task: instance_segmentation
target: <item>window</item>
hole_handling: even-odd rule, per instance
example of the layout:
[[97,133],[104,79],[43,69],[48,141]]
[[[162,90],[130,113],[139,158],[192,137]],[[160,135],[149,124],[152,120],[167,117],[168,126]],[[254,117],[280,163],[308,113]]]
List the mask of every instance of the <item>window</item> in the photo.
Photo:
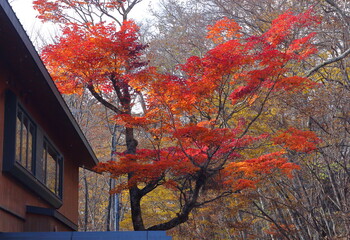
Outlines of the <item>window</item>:
[[59,196],[61,195],[60,186],[61,186],[60,181],[60,174],[61,164],[62,160],[60,155],[45,138],[43,146],[43,152],[41,160],[37,167],[39,173],[41,174],[38,174],[38,178],[54,193]]
[[28,170],[28,171],[33,173],[33,168],[32,164],[34,160],[34,155],[33,150],[34,152],[35,134],[35,126],[33,122],[29,118],[19,106],[17,110],[16,131],[16,149],[15,160]]
[[5,114],[4,153],[3,170],[9,173],[52,205],[58,209],[62,204],[63,158],[57,149],[45,133],[32,119],[28,113],[17,100],[15,95],[11,91],[7,91],[5,99]]

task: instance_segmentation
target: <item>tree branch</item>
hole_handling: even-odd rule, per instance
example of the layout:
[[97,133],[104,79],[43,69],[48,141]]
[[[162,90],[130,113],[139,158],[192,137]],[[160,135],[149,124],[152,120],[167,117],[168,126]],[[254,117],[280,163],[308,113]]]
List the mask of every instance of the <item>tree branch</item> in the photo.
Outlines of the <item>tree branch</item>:
[[312,69],[306,74],[306,77],[310,77],[310,76],[321,68],[325,66],[338,61],[343,59],[349,55],[350,53],[350,48],[348,49],[340,55],[334,58],[328,60],[316,66]]
[[164,223],[158,224],[148,228],[147,230],[168,230],[178,225],[187,221],[192,210],[198,206],[196,204],[199,197],[199,195],[205,183],[206,180],[204,174],[200,172],[196,179],[195,187],[191,196],[183,206],[177,214],[177,216]]
[[87,87],[87,88],[93,96],[94,97],[104,106],[111,110],[117,114],[122,114],[123,112],[115,106],[107,101],[101,96],[97,93],[93,85],[91,84],[90,83]]

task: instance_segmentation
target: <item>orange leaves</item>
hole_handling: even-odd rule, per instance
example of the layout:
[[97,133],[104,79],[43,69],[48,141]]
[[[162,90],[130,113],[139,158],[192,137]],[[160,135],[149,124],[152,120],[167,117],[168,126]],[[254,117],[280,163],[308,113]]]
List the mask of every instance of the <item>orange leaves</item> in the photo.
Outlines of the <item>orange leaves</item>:
[[175,76],[164,74],[152,74],[146,79],[147,87],[143,89],[147,97],[147,101],[149,110],[150,111],[146,114],[150,117],[156,118],[167,119],[166,122],[171,123],[170,118],[174,118],[178,119],[182,115],[187,112],[190,113],[198,101],[198,95],[194,92],[194,89],[189,86],[190,83],[184,81],[184,79]]
[[255,189],[256,187],[256,185],[257,181],[250,180],[246,179],[238,179],[236,183],[233,187],[233,190],[234,188],[237,192],[237,190],[241,190],[249,188],[251,188]]
[[177,139],[182,150],[186,155],[195,165],[200,166],[220,164],[223,162],[230,162],[235,160],[242,156],[238,152],[239,149],[243,149],[253,144],[266,138],[268,135],[262,135],[255,137],[246,135],[242,137],[239,136],[242,131],[241,126],[231,129],[227,128],[214,128],[211,124],[207,127],[202,127],[202,123],[177,129],[173,135]]
[[275,144],[278,144],[283,146],[288,149],[299,152],[303,152],[307,153],[316,149],[317,148],[317,144],[320,143],[320,140],[313,131],[304,131],[296,129],[292,127],[287,130],[279,133],[273,140]]
[[[248,160],[243,159],[243,152],[248,148],[261,147],[257,143],[264,141],[269,135],[257,133],[253,136],[248,135],[253,127],[249,129],[243,121],[236,123],[238,114],[256,112],[260,108],[263,116],[264,104],[277,90],[284,93],[309,87],[313,85],[309,79],[292,75],[291,67],[297,62],[310,56],[315,50],[311,43],[313,35],[292,40],[294,28],[308,26],[314,23],[310,13],[295,15],[289,12],[280,16],[264,35],[245,38],[239,34],[240,28],[234,21],[226,18],[209,27],[208,37],[219,44],[202,57],[192,56],[179,69],[179,76],[158,73],[156,68],[145,68],[147,62],[142,61],[144,45],[139,42],[139,28],[131,21],[125,22],[118,31],[114,25],[104,23],[80,25],[76,24],[67,25],[57,44],[47,46],[43,51],[43,57],[61,91],[67,93],[79,93],[92,84],[96,89],[96,95],[105,98],[108,104],[115,105],[123,114],[115,116],[116,123],[127,128],[142,128],[154,149],[138,149],[135,154],[120,154],[117,162],[100,163],[96,170],[109,173],[114,177],[129,175],[125,184],[121,184],[119,190],[156,181],[173,189],[182,184],[193,184],[200,177],[206,178],[222,177],[226,184],[236,190],[254,188],[268,175],[277,172],[290,176],[292,171],[298,168],[295,164],[288,163],[282,152],[267,154]],[[295,151],[308,152],[314,149],[319,139],[311,132],[290,129],[279,134],[273,139],[274,143]],[[131,116],[133,100],[137,101],[139,94],[143,94],[145,111],[143,116]],[[61,6],[52,5],[50,11],[59,10]],[[109,1],[108,8],[121,1]],[[267,147],[260,151],[265,153],[269,151]]]
[[[295,29],[306,28],[319,23],[319,18],[313,15],[311,10],[302,13],[295,16],[292,12],[287,12],[278,16],[272,23],[271,28],[263,35],[266,39],[272,46],[276,46],[280,44],[286,40],[291,34]],[[303,39],[307,41],[311,38],[306,37],[308,38]]]
[[208,31],[207,38],[211,39],[216,43],[221,43],[228,40],[232,39],[234,37],[238,37],[242,36],[238,32],[241,28],[236,22],[226,17],[218,21],[213,25],[209,25],[208,27]]
[[286,37],[291,33],[293,25],[295,25],[298,21],[299,20],[298,16],[294,15],[290,12],[286,12],[286,13],[280,15],[274,20],[273,20],[271,28],[267,31],[264,35],[269,43],[273,46],[276,46],[285,40]]
[[186,86],[197,100],[196,102],[203,102],[207,99],[224,84],[228,83],[237,87],[231,91],[230,97],[233,104],[250,95],[256,97],[258,90],[267,90],[271,89],[275,91],[283,90],[287,92],[307,88],[312,86],[310,79],[298,77],[287,77],[289,69],[298,61],[304,60],[316,51],[315,47],[311,43],[315,34],[312,33],[298,39],[293,39],[297,31],[306,27],[310,27],[318,23],[318,19],[312,15],[311,11],[300,14],[294,14],[290,12],[286,12],[273,21],[271,28],[265,33],[260,36],[252,36],[248,38],[244,38],[238,33],[240,29],[238,25],[233,20],[226,18],[220,20],[215,24],[209,27],[208,37],[213,39],[218,45],[206,53],[205,57],[190,57],[186,63],[180,66],[188,77],[186,80]]
[[243,97],[250,94],[256,90],[258,86],[255,86],[251,84],[247,84],[249,85],[237,87],[231,94],[230,96],[231,100],[235,101],[235,100]]
[[200,57],[196,56],[190,56],[192,57],[188,58],[186,63],[187,64],[181,65],[181,69],[187,73],[188,73],[189,76],[193,77],[197,76],[201,76],[203,73],[203,65],[202,60]]
[[110,1],[106,1],[103,3],[105,7],[111,9],[115,9],[121,7],[126,0],[108,0]]
[[[238,160],[241,156],[237,151],[246,147],[266,137],[266,136],[253,137],[247,136],[240,138],[236,136],[241,133],[241,126],[235,129],[224,129],[216,128],[213,122],[206,122],[195,125],[191,125],[175,130],[172,135],[174,146],[172,147],[166,147],[154,149],[140,149],[134,154],[119,154],[119,158],[118,162],[114,162],[100,163],[96,170],[103,172],[108,172],[114,177],[118,177],[132,172],[132,177],[128,180],[128,184],[121,186],[126,187],[134,186],[138,184],[146,184],[157,179],[163,179],[164,183],[169,181],[169,187],[174,187],[176,180],[188,177],[197,173],[203,168],[215,168],[222,169],[221,165]],[[244,167],[242,162],[239,169],[235,169],[239,164],[235,166],[231,165],[230,172],[232,179],[235,179],[236,173],[243,171]],[[118,117],[135,124],[139,121],[143,122],[142,118],[136,118],[130,119],[127,115],[122,115]],[[250,182],[241,180],[239,185],[246,186]],[[249,164],[254,165],[254,163],[248,161],[243,164]]]
[[309,79],[304,77],[294,76],[292,77],[286,77],[278,80],[275,86],[276,89],[278,90],[283,89],[287,91],[300,90],[310,88],[316,85],[316,83]]
[[294,55],[295,58],[299,60],[304,59],[317,52],[317,50],[311,43],[311,39],[317,34],[315,33],[311,33],[305,37],[298,39],[293,40],[289,47],[287,51],[288,54],[290,54]]
[[256,177],[258,172],[259,173],[266,173],[266,174],[270,173],[272,169],[279,167],[286,162],[286,159],[280,156],[284,153],[280,152],[275,152],[277,153],[274,153],[263,155],[257,158],[247,160],[239,162],[231,162],[227,168],[231,171],[237,173],[243,173],[243,176],[248,177]]
[[197,126],[200,127],[210,128],[211,129],[215,127],[215,120],[211,120],[209,121],[203,121],[198,123]]
[[169,187],[177,184],[172,180],[165,177],[168,176],[180,176],[194,173],[198,168],[193,165],[180,149],[176,148],[166,148],[159,150],[139,149],[136,154],[120,154],[120,158],[118,162],[113,161],[109,161],[105,163],[99,163],[95,170],[102,172],[109,172],[112,177],[118,177],[132,172],[132,178],[127,182],[129,183],[116,190],[118,191],[137,185],[137,184],[148,183],[157,179],[163,179],[164,182],[169,182]]
[[[39,12],[38,18],[44,21],[51,21],[57,23],[64,23],[70,22],[69,20],[73,20],[87,21],[87,16],[79,16],[82,18],[72,16],[73,12],[69,10],[75,9],[76,12],[80,13],[88,14],[88,8],[91,12],[95,7],[95,10],[99,11],[107,8],[111,10],[111,11],[119,9],[124,4],[125,0],[108,0],[104,1],[80,0],[33,0],[33,8]],[[94,14],[99,15],[99,13],[97,12]]]
[[58,1],[40,0],[34,0],[33,3],[34,9],[38,11],[40,13],[39,14],[38,18],[44,21],[46,21],[50,20],[56,22],[58,22],[63,19],[61,17],[62,12],[60,8],[60,5]]
[[283,232],[287,232],[289,233],[299,231],[299,229],[293,224],[287,224],[276,222],[278,223],[273,223],[269,224],[269,228],[265,229],[264,232],[274,237],[274,238],[281,239],[285,238],[285,235],[283,235],[281,230],[282,228]]
[[[139,60],[142,51],[146,46],[138,42],[138,28],[132,21],[126,21],[118,32],[114,25],[102,23],[95,25],[89,25],[88,29],[82,27],[76,24],[67,25],[63,30],[63,34],[58,43],[46,46],[42,52],[43,59],[53,78],[57,82],[60,91],[67,94],[79,92],[88,85],[94,84],[98,91],[109,93],[119,87],[123,84],[127,84],[130,80],[136,78],[138,72],[136,70],[141,69],[146,63]],[[118,82],[119,86],[113,83],[113,81]]]
[[228,175],[235,176],[234,178],[230,178],[225,182],[231,185],[236,190],[242,190],[248,188],[256,188],[257,184],[261,181],[268,175],[274,172],[279,170],[283,173],[290,177],[292,176],[292,171],[300,168],[298,165],[288,162],[287,163],[287,159],[282,156],[285,153],[281,152],[276,152],[269,154],[263,155],[257,158],[242,161],[238,162],[232,162],[225,168],[224,172]]
[[[174,133],[174,137],[178,139],[180,142],[186,146],[196,146],[204,152],[211,148],[219,147],[220,148],[224,148],[224,143],[229,147],[234,147],[233,143],[235,142],[236,132],[231,129],[212,129],[195,125],[177,129]],[[203,124],[198,124],[201,125]]]
[[140,117],[132,116],[129,114],[120,114],[114,117],[116,124],[124,126],[129,128],[146,127],[151,124],[156,122],[153,120],[151,120],[145,117]]

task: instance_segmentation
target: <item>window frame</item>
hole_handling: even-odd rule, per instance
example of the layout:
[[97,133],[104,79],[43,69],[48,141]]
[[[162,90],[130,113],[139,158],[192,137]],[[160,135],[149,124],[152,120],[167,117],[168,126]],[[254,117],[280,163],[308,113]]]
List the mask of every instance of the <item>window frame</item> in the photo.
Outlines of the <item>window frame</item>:
[[[19,103],[15,94],[8,89],[5,93],[4,131],[4,140],[3,163],[3,171],[9,173],[13,177],[30,189],[55,208],[58,208],[62,206],[63,192],[63,180],[64,160],[63,156],[58,149],[40,127],[33,119],[23,105]],[[18,109],[25,113],[29,120],[34,124],[35,128],[33,147],[33,154],[32,171],[30,171],[20,163],[16,161],[16,135],[17,115]],[[59,157],[59,161],[56,165],[60,168],[59,175],[57,178],[58,182],[58,193],[57,195],[53,192],[41,181],[37,177],[37,164],[43,153],[44,141],[48,143],[55,151]]]
[[[17,162],[31,173],[34,174],[35,172],[35,160],[36,140],[37,126],[34,122],[29,116],[22,106],[18,106],[16,110],[16,148],[20,145],[19,159],[17,159],[18,149],[16,149],[15,156],[15,161]],[[27,121],[27,126],[26,131],[31,133],[31,127],[33,127],[32,138],[31,142],[32,144],[31,148],[32,149],[28,149],[29,145],[28,140],[28,133],[27,133],[25,137],[23,135],[23,130],[25,125],[26,125],[23,121],[25,118]],[[26,145],[25,152],[25,160],[23,157],[23,145]],[[17,135],[19,129],[17,129],[17,128],[20,123],[21,130],[20,128],[20,136]],[[28,160],[28,156],[29,150],[31,150],[30,156],[32,158]],[[24,137],[25,138],[25,143],[23,143],[23,142]],[[21,115],[21,119],[19,119],[19,115]],[[21,140],[18,144],[17,140]],[[30,165],[27,163],[30,162]]]
[[[46,151],[45,168],[44,172],[45,174],[45,181],[41,181],[46,187],[50,189],[50,188],[47,182],[48,180],[48,160],[47,156],[50,155],[54,161],[55,163],[55,182],[54,191],[50,191],[56,194],[54,195],[61,196],[62,196],[62,186],[63,178],[62,180],[63,162],[63,157],[57,149],[48,138],[47,136],[43,136],[43,141],[41,145],[42,149],[42,153],[40,156],[44,156],[44,151]],[[37,172],[38,166],[36,166],[36,170]],[[37,160],[36,163],[37,165]]]

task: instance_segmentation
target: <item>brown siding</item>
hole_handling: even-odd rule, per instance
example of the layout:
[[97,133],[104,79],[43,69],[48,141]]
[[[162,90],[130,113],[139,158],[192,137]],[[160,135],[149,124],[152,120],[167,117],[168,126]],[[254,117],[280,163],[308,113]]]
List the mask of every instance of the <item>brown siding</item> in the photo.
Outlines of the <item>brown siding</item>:
[[15,217],[12,215],[0,210],[0,232],[4,231],[9,232],[20,232],[24,231],[24,223],[25,221]]
[[39,215],[35,214],[27,214],[26,218],[26,222],[24,226],[24,231],[27,232],[40,232],[67,231],[71,231],[67,227],[55,219],[49,218],[46,216]]
[[[11,87],[6,83],[8,79],[12,77],[8,73],[0,59],[0,232],[35,231],[64,231],[71,230],[52,217],[26,213],[26,206],[35,206],[39,207],[50,208],[50,205],[40,198],[34,193],[26,188],[13,177],[2,171],[3,154],[4,116],[4,93],[5,89],[10,88],[16,93],[21,92],[21,89],[12,85]],[[73,161],[76,159],[69,159],[69,150],[62,149],[64,139],[57,139],[53,138],[50,129],[56,126],[50,126],[50,124],[45,122],[45,116],[41,113],[36,111],[34,106],[30,105],[30,97],[26,96],[26,99],[19,97],[22,101],[29,113],[34,119],[43,129],[49,136],[58,149],[64,156],[63,203],[62,207],[57,210],[76,225],[78,221],[78,164]],[[21,218],[26,219],[26,221],[19,219]]]
[[63,205],[59,210],[59,212],[66,216],[68,218],[72,221],[76,223],[78,223],[78,191],[79,173],[78,168],[71,159],[65,159],[64,166],[64,177],[63,200]]
[[5,86],[4,77],[4,73],[2,72],[1,63],[0,66],[0,172],[2,172],[2,167],[3,149],[3,137],[4,133],[3,129],[4,123],[4,90]]

